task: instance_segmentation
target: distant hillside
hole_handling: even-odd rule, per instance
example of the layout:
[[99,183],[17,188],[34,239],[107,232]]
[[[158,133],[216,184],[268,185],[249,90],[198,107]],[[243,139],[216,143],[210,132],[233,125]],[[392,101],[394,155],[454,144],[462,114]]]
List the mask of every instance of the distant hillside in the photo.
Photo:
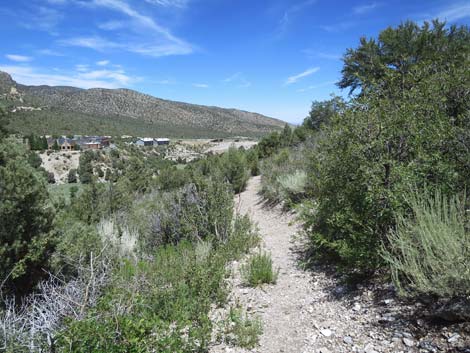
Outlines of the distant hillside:
[[258,114],[234,109],[228,109],[191,104],[160,99],[128,89],[83,89],[71,87],[27,86],[15,82],[9,74],[0,71],[0,104],[12,112],[10,126],[13,130],[24,133],[51,134],[104,134],[117,135],[126,134],[143,136],[166,135],[174,137],[258,136],[283,127],[285,122]]

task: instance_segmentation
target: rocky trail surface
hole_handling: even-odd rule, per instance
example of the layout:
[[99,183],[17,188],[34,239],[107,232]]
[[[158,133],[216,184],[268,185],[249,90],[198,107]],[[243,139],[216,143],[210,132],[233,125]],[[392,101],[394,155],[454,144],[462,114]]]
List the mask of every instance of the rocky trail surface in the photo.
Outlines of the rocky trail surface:
[[240,214],[248,214],[257,225],[262,239],[261,248],[271,253],[275,268],[279,268],[279,275],[276,284],[255,288],[246,287],[242,283],[239,272],[240,263],[234,263],[231,281],[232,290],[230,301],[232,305],[239,303],[246,309],[249,316],[260,318],[263,324],[263,331],[257,347],[250,350],[219,343],[211,348],[211,353],[234,352],[284,353],[372,352],[467,352],[468,343],[459,330],[464,330],[469,327],[440,325],[429,328],[428,324],[414,315],[420,308],[415,304],[407,305],[396,300],[390,287],[364,286],[342,286],[337,277],[321,269],[305,270],[300,267],[299,254],[302,247],[301,237],[297,236],[301,228],[295,219],[295,215],[282,212],[280,207],[267,207],[258,192],[262,183],[259,176],[250,180],[246,190],[235,198]]

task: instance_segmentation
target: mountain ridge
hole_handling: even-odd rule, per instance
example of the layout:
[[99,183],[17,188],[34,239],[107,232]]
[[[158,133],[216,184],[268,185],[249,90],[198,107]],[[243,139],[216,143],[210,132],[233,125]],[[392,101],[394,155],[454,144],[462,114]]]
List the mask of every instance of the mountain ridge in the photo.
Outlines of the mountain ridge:
[[[46,85],[30,86],[17,83],[8,73],[0,71],[0,99],[10,111],[15,111],[11,115],[11,125],[20,132],[31,133],[29,126],[43,123],[47,126],[53,126],[54,133],[106,133],[106,126],[115,126],[112,130],[116,133],[136,135],[142,132],[165,132],[172,135],[185,137],[218,136],[259,136],[274,130],[278,130],[284,126],[285,122],[259,114],[233,108],[224,108],[167,100],[126,88],[111,89],[101,88],[86,89],[69,86],[50,86]],[[39,126],[40,131],[45,126]]]

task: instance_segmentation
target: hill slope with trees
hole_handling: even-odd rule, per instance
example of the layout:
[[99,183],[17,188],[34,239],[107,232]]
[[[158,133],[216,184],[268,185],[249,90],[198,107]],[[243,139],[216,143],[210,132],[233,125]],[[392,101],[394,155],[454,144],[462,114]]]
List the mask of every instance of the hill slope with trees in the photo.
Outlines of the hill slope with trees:
[[191,104],[160,99],[128,89],[83,89],[71,87],[30,86],[18,84],[6,72],[0,72],[0,103],[13,113],[10,124],[12,129],[24,134],[34,133],[55,134],[99,134],[112,135],[119,134],[142,135],[163,134],[175,137],[213,137],[236,136],[258,136],[283,127],[285,122],[258,114],[235,109],[228,109]]

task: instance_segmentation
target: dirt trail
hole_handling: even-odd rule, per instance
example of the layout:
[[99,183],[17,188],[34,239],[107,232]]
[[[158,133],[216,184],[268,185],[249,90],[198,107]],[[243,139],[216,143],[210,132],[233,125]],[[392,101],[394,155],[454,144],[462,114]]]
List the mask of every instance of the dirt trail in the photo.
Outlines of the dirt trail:
[[374,308],[370,292],[363,290],[361,294],[346,297],[342,295],[343,289],[330,277],[321,272],[306,271],[298,267],[296,235],[300,229],[293,215],[283,213],[279,207],[271,208],[264,206],[262,198],[258,194],[261,181],[260,177],[255,177],[249,181],[246,191],[237,196],[236,203],[241,214],[247,214],[258,226],[262,239],[262,248],[271,252],[274,266],[280,270],[277,283],[259,288],[249,288],[242,285],[238,269],[240,264],[235,263],[233,272],[231,302],[242,304],[250,315],[261,317],[263,324],[263,333],[260,339],[259,347],[249,350],[221,345],[215,347],[210,351],[214,353],[225,352],[295,353],[336,352],[411,352],[417,350],[412,334],[398,330],[385,330],[377,324],[380,314]]

